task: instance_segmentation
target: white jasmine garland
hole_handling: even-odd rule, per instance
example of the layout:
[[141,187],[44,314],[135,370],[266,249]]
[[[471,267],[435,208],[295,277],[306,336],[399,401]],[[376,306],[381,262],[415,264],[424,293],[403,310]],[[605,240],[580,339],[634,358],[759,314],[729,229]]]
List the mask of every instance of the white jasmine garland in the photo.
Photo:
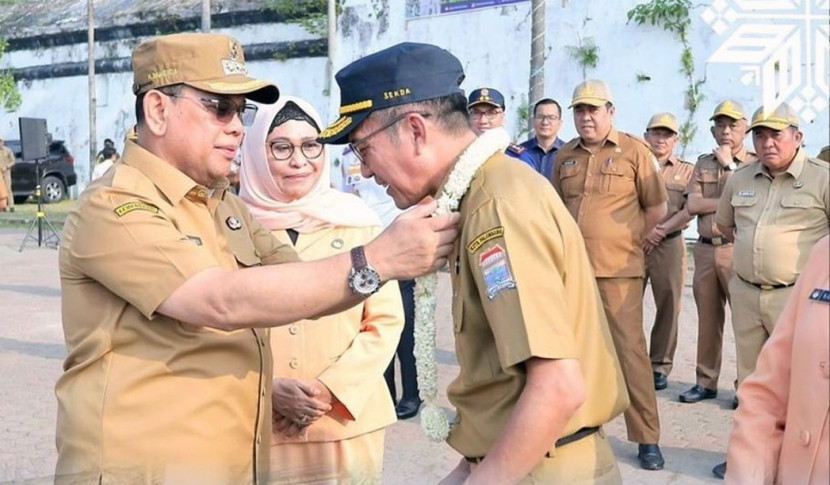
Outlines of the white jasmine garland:
[[[425,403],[421,415],[421,423],[423,431],[428,438],[434,441],[443,441],[448,437],[450,427],[446,415],[436,402],[438,390],[437,385],[436,340],[435,313],[436,299],[435,295],[438,279],[434,272],[415,279],[416,285],[414,292],[415,307],[414,344],[414,354],[416,359],[417,379],[421,398]],[[437,199],[436,216],[457,210],[461,199],[468,189],[475,174],[483,163],[496,153],[503,152],[510,142],[509,134],[503,128],[496,128],[485,132],[470,144],[460,156],[453,167]]]

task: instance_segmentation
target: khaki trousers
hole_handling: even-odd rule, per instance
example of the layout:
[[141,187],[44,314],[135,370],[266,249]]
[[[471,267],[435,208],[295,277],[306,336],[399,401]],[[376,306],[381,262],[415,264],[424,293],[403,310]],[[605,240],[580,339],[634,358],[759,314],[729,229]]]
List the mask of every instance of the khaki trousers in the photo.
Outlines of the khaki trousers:
[[652,370],[667,375],[671,373],[677,342],[678,322],[682,292],[685,281],[686,253],[684,240],[682,235],[661,242],[652,252],[646,255],[646,273],[643,290],[650,280],[652,294],[655,302],[656,314],[650,338],[649,352]]
[[646,347],[642,321],[642,308],[643,278],[597,278],[597,282],[607,318],[610,330],[627,388],[631,404],[624,414],[629,441],[640,443],[658,443],[660,433],[658,411],[651,367]]
[[[594,434],[556,449],[554,454],[551,458],[546,457],[523,479],[518,483],[522,485],[553,484],[586,485],[592,484],[603,485],[615,485],[622,484],[622,478],[611,448],[603,431],[601,430]],[[470,471],[474,470],[478,465],[471,462]]]
[[732,322],[735,336],[738,372],[738,385],[755,370],[757,359],[764,344],[770,336],[777,320],[784,307],[793,287],[767,290],[762,290],[741,280],[737,275],[733,275],[729,285],[732,309]]
[[12,189],[12,185],[11,170],[7,170],[3,175],[3,182],[5,186],[8,196],[7,207],[14,207],[14,199]]
[[725,304],[730,301],[729,283],[732,277],[733,244],[714,246],[697,241],[694,248],[695,269],[693,279],[693,290],[698,316],[697,362],[696,367],[696,383],[707,389],[717,389],[722,360],[723,331],[725,318]]
[[329,442],[309,442],[283,443],[271,446],[270,455],[270,475],[269,484],[303,484],[326,485],[353,484],[380,484],[384,452],[384,428],[355,437]]

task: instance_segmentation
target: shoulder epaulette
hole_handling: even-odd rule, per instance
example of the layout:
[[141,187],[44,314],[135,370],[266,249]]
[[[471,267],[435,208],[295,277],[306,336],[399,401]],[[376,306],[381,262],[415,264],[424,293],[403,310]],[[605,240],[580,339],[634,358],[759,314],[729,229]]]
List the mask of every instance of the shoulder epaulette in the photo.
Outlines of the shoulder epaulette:
[[510,143],[507,148],[507,151],[509,151],[513,153],[513,154],[520,155],[526,151],[527,149],[518,144],[514,143]]

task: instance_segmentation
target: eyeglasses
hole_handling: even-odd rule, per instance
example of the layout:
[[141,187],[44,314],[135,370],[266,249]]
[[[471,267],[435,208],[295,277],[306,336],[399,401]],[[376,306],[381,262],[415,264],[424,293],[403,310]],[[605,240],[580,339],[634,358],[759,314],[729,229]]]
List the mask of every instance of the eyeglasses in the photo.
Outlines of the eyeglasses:
[[294,153],[295,148],[299,148],[303,156],[307,159],[317,159],[322,153],[323,149],[323,145],[315,140],[311,140],[303,142],[299,145],[295,145],[282,140],[278,140],[268,144],[270,150],[275,159],[281,161],[290,159]]
[[215,99],[202,97],[194,98],[178,94],[166,94],[172,98],[186,99],[197,103],[209,112],[213,113],[219,122],[226,124],[232,121],[235,116],[239,116],[243,126],[251,126],[258,110],[257,106],[248,103],[238,104],[226,98]]
[[560,117],[555,115],[537,115],[534,117],[536,121],[545,122],[543,121],[551,122],[551,123],[560,119]]
[[504,112],[501,110],[491,110],[489,111],[469,111],[469,114],[472,119],[478,119],[485,118],[489,121],[491,121],[497,116]]
[[363,156],[359,149],[359,145],[364,145],[370,138],[391,127],[411,114],[418,114],[424,117],[429,117],[432,113],[412,111],[403,113],[397,116],[384,125],[369,134],[354,142],[349,143],[348,145],[355,154],[361,163],[365,163]]

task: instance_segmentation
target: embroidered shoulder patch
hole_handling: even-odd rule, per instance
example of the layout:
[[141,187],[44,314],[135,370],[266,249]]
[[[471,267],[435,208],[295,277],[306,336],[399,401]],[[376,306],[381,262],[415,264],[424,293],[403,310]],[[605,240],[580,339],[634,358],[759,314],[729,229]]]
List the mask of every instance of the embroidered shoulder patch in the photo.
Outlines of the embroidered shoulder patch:
[[810,300],[816,301],[820,301],[826,303],[830,303],[830,289],[823,289],[817,288],[812,291],[810,296]]
[[479,249],[487,242],[496,238],[504,236],[504,230],[503,226],[498,226],[488,230],[484,232],[475,237],[472,242],[467,245],[467,248],[470,253],[474,253]]
[[480,254],[479,259],[480,268],[482,272],[488,298],[492,301],[502,290],[516,288],[516,283],[512,276],[509,268],[506,251],[499,245],[497,244]]
[[114,211],[118,217],[122,217],[127,214],[133,211],[138,210],[149,211],[147,212],[158,213],[159,209],[156,206],[139,201],[134,201],[132,202],[128,202],[119,206],[114,209]]

